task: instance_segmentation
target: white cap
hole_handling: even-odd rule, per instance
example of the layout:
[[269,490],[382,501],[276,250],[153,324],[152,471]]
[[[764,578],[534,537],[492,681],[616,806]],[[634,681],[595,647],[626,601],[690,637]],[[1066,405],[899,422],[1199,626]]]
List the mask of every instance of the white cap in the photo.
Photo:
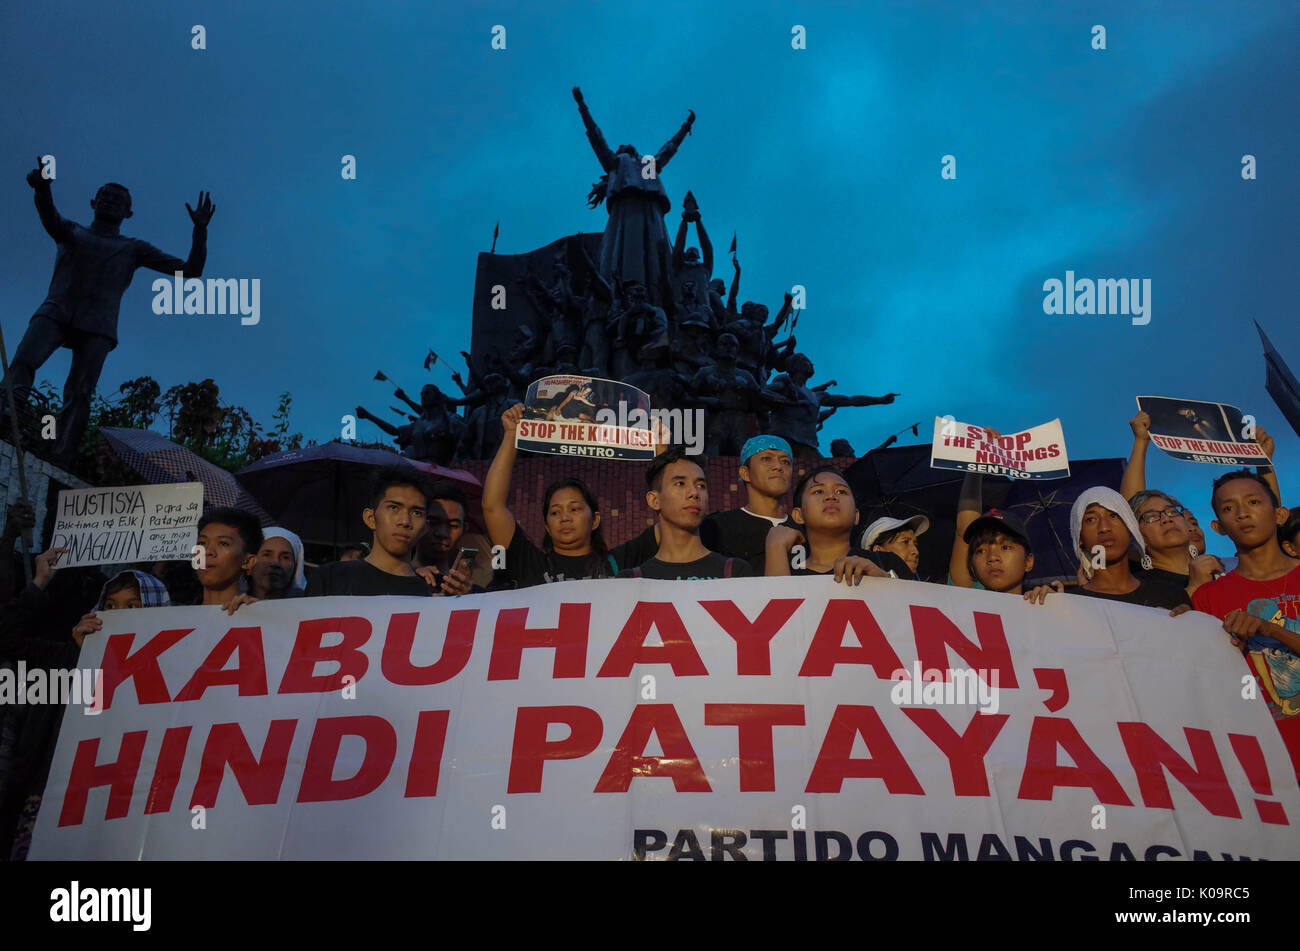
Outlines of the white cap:
[[929,519],[923,515],[918,515],[905,519],[898,519],[887,517],[882,517],[870,523],[864,531],[861,540],[861,549],[870,550],[874,542],[880,535],[903,528],[912,528],[917,536],[923,534],[930,526]]

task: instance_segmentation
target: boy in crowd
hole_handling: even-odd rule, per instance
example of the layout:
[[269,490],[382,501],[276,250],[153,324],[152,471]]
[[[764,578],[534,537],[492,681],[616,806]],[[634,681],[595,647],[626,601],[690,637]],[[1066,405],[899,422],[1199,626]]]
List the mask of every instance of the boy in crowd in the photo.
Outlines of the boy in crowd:
[[905,519],[882,517],[872,522],[863,533],[861,548],[869,552],[889,552],[898,556],[906,566],[909,580],[916,579],[919,566],[919,548],[916,539],[929,528],[929,519],[922,514]]
[[[791,518],[797,528],[782,524],[771,527],[767,535],[765,573],[769,576],[812,575],[831,575],[837,580],[853,586],[866,576],[891,577],[889,570],[867,557],[867,553],[852,547],[852,536],[859,517],[853,490],[836,465],[823,465],[809,471],[795,488]],[[893,553],[874,553],[876,558],[890,559],[900,569],[906,568]]]
[[[445,562],[449,568],[462,546],[478,550],[472,566],[471,584],[484,590],[492,584],[493,576],[491,546],[486,537],[477,533],[466,533],[468,506],[466,497],[460,488],[448,481],[439,481],[430,487],[432,502],[437,504],[445,512],[448,522],[448,533],[446,539],[438,541],[438,548],[443,554],[436,562]],[[424,563],[432,564],[432,560]]]
[[259,520],[249,512],[229,507],[216,507],[208,510],[199,520],[197,544],[202,554],[201,567],[194,569],[202,589],[199,605],[220,604],[231,614],[240,600],[244,575],[254,566],[263,541],[263,534]]
[[690,580],[751,576],[755,573],[746,560],[710,551],[701,541],[700,528],[708,502],[707,482],[704,470],[681,446],[674,446],[657,455],[647,471],[647,504],[658,515],[659,545],[656,555],[639,566],[625,569],[618,577],[642,577],[666,580]]
[[742,447],[738,475],[747,492],[746,505],[739,509],[713,513],[705,519],[700,528],[701,542],[709,549],[731,557],[742,558],[748,562],[756,575],[764,574],[766,544],[769,531],[775,526],[782,525],[798,530],[785,509],[784,499],[791,486],[793,454],[789,442],[777,435],[760,435],[750,438]]
[[1185,588],[1133,576],[1129,555],[1145,556],[1145,543],[1132,509],[1120,494],[1109,487],[1098,486],[1086,490],[1078,496],[1071,508],[1071,530],[1073,545],[1087,580],[1070,593],[1151,607],[1168,608],[1172,616],[1190,610],[1191,605]]
[[1221,619],[1233,645],[1245,653],[1297,771],[1300,776],[1300,561],[1283,550],[1278,539],[1278,527],[1288,522],[1288,510],[1280,506],[1271,485],[1257,473],[1245,469],[1229,472],[1213,482],[1211,505],[1216,517],[1210,527],[1236,544],[1238,560],[1235,570],[1198,588],[1193,595],[1194,608]]
[[[436,593],[431,583],[417,573],[412,564],[412,557],[429,515],[429,491],[425,477],[411,466],[399,465],[380,468],[373,477],[370,505],[363,510],[362,519],[373,534],[370,553],[362,559],[325,565],[318,569],[307,586],[306,596],[355,595],[371,596],[382,595],[430,596]],[[442,581],[442,593],[458,594],[469,591],[468,578],[453,572]],[[446,518],[440,507],[435,517],[441,521]]]

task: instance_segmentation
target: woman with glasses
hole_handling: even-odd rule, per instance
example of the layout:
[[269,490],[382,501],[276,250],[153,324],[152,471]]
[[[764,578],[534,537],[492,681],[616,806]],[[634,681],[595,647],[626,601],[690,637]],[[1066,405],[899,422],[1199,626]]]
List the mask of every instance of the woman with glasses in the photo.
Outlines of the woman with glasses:
[[1138,523],[1145,547],[1139,566],[1133,569],[1134,576],[1144,580],[1161,582],[1186,589],[1189,595],[1199,587],[1226,571],[1218,558],[1203,551],[1193,540],[1187,510],[1173,497],[1157,490],[1141,490],[1129,498],[1129,505]]

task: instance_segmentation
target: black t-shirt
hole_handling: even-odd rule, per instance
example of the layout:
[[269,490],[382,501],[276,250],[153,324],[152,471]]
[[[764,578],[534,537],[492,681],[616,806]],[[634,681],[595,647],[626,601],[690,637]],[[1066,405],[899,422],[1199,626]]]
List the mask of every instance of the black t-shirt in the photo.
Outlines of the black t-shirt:
[[[620,573],[619,578],[642,577],[661,580],[694,580],[717,579],[727,577],[751,577],[754,573],[749,564],[741,558],[731,558],[716,552],[711,552],[704,557],[689,563],[673,563],[661,561],[657,557],[649,559],[637,568],[630,568]],[[726,570],[730,561],[730,573]]]
[[[868,559],[887,572],[893,571],[899,579],[915,580],[915,577],[904,561],[896,553],[885,551],[866,551],[856,547],[851,547],[847,555],[851,557],[860,557]],[[819,571],[805,567],[796,569],[791,566],[789,574],[797,576],[831,574],[831,570]]]
[[609,554],[619,571],[637,567],[654,557],[658,553],[659,543],[655,535],[655,525],[650,525],[641,534],[611,550]]
[[591,570],[591,560],[589,556],[567,556],[554,553],[547,554],[537,547],[517,525],[505,554],[505,567],[497,571],[493,586],[497,588],[520,588],[567,580],[577,580],[595,577],[612,577],[618,570],[610,563],[606,563],[602,574],[592,575]]
[[[756,575],[764,574],[767,536],[774,524],[769,518],[752,514],[742,509],[715,512],[704,519],[700,527],[700,536],[702,544],[711,551],[742,559],[748,562]],[[798,525],[788,515],[780,524],[799,529]]]
[[432,596],[436,590],[419,576],[399,576],[384,572],[363,559],[351,561],[330,563],[320,566],[308,581],[305,596],[357,595],[366,596],[391,595]]
[[1139,579],[1139,585],[1135,590],[1127,594],[1112,594],[1093,591],[1078,587],[1070,589],[1075,594],[1151,607],[1172,609],[1181,604],[1190,604],[1186,589],[1153,581]]
[[1180,574],[1157,568],[1145,569],[1138,567],[1133,567],[1130,572],[1140,580],[1158,583],[1169,587],[1186,588],[1189,583],[1190,578],[1189,574]]

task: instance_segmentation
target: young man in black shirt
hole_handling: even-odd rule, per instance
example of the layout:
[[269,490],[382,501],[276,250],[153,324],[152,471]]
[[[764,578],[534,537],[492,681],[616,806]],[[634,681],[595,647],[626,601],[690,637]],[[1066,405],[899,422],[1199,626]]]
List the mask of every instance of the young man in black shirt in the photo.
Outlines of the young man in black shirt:
[[798,530],[798,526],[791,520],[784,503],[785,495],[789,492],[792,478],[792,451],[788,442],[779,436],[767,434],[752,437],[742,446],[739,479],[747,488],[747,502],[743,508],[711,513],[700,526],[701,542],[711,550],[748,561],[756,576],[765,572],[765,556],[768,533],[774,526],[783,525]]
[[[373,532],[371,552],[362,559],[320,566],[308,584],[306,596],[355,595],[390,595],[429,596],[440,592],[413,568],[412,559],[419,537],[425,529],[429,511],[429,491],[424,476],[413,467],[400,465],[380,468],[374,476],[370,505],[363,511],[363,521]],[[454,572],[442,581],[441,594],[457,594],[469,591],[467,572]],[[441,510],[435,515],[445,518]]]
[[[836,579],[852,586],[866,576],[890,577],[889,572],[852,545],[852,535],[859,518],[853,491],[837,467],[825,465],[813,469],[803,477],[795,490],[791,517],[798,528],[781,525],[773,526],[767,534],[765,574],[771,576],[832,574]],[[901,568],[902,561],[890,553],[876,553],[895,560]]]
[[1087,583],[1071,590],[1075,594],[1170,610],[1172,616],[1192,609],[1185,588],[1135,578],[1129,564],[1130,549],[1136,548],[1139,555],[1145,554],[1144,543],[1136,518],[1128,504],[1118,492],[1106,487],[1094,487],[1081,493],[1071,508],[1072,539],[1088,579]]
[[703,468],[678,445],[656,455],[647,473],[647,505],[658,514],[660,544],[656,555],[639,567],[623,571],[618,577],[642,577],[666,580],[691,580],[752,576],[754,572],[747,561],[710,551],[700,540],[700,527],[708,501],[707,481]]

